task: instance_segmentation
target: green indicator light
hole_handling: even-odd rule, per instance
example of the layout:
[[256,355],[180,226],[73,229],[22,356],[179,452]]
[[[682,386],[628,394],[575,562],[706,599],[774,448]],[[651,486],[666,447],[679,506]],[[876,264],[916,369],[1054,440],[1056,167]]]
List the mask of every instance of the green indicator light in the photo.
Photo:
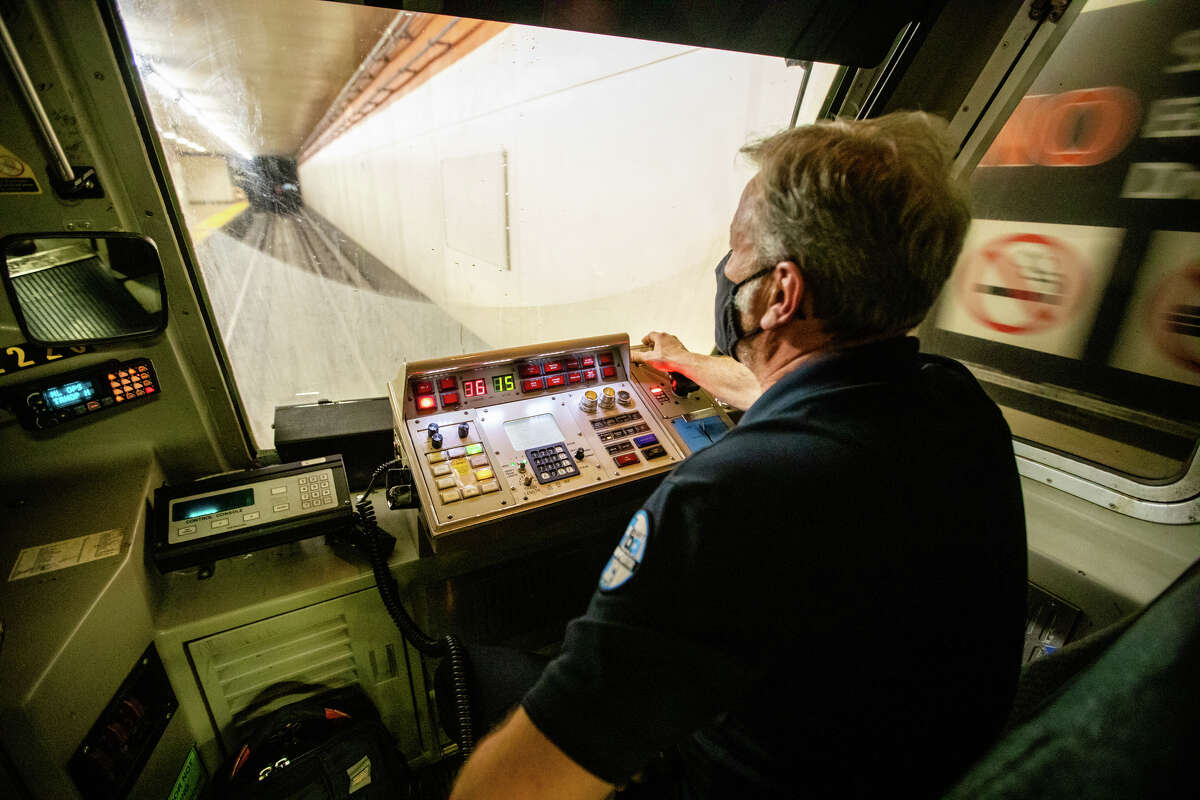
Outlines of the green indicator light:
[[465,453],[468,455],[473,455],[481,453],[484,450],[481,444],[476,443],[465,446]]

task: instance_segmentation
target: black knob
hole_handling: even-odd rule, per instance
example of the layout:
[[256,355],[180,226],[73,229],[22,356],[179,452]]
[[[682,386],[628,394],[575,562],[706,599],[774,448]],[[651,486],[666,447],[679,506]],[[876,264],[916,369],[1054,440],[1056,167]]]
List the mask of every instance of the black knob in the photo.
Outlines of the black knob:
[[685,397],[698,390],[699,386],[693,381],[681,373],[675,372],[668,373],[672,390],[675,395],[681,397]]
[[440,426],[436,423],[430,422],[432,423],[428,423],[427,429],[429,434],[431,435],[438,432]]
[[458,429],[458,435],[460,439],[464,439],[468,437],[469,433],[469,424],[465,422],[459,424]]
[[430,437],[430,443],[434,449],[440,449],[443,443],[443,438],[441,434],[435,431]]
[[523,482],[526,487],[531,485],[533,479],[531,475],[526,475]]
[[522,461],[518,466],[518,471],[523,474],[527,468],[526,462]]
[[574,452],[574,457],[576,461],[581,461],[584,457],[584,449],[581,447]]

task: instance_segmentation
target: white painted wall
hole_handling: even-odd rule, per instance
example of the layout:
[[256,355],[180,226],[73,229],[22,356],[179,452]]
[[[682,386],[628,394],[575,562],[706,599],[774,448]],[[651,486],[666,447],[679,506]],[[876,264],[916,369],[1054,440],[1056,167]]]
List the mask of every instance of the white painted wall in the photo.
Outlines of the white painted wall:
[[235,188],[232,182],[228,165],[225,157],[217,155],[194,155],[188,154],[178,156],[177,161],[182,174],[174,183],[185,196],[180,199],[186,204],[211,203],[231,203],[235,201]]
[[[691,348],[706,351],[712,346],[713,267],[727,249],[728,223],[751,169],[737,150],[748,141],[786,127],[803,73],[780,59],[514,25],[428,82],[347,132],[300,166],[304,200],[494,347],[624,331],[636,340],[651,329],[676,332]],[[499,150],[508,153],[511,270],[450,249],[445,242],[441,161]],[[818,64],[800,118],[814,119],[836,68]]]

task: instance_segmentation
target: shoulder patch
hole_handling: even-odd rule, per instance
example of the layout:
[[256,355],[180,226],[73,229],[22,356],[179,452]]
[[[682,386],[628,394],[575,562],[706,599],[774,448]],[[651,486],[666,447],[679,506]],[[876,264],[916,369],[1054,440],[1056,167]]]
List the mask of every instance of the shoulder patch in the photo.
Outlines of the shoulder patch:
[[648,512],[644,509],[637,511],[628,525],[600,577],[599,588],[601,592],[610,592],[622,586],[632,578],[643,559],[650,530],[650,518]]

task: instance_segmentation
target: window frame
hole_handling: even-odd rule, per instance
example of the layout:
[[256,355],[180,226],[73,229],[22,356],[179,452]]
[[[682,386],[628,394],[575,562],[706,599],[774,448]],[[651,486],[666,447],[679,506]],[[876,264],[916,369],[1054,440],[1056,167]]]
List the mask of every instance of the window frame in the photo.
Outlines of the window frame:
[[[1004,35],[950,122],[950,135],[961,145],[953,166],[954,177],[965,182],[1083,10],[1085,2],[1075,0],[1058,21],[1032,19],[1028,5],[1021,6]],[[1118,513],[1143,520],[1167,524],[1184,525],[1200,521],[1200,448],[1194,445],[1181,473],[1166,481],[1145,481],[1052,448],[1014,437],[1013,446],[1019,474]],[[920,327],[926,341],[937,339],[932,313]]]

